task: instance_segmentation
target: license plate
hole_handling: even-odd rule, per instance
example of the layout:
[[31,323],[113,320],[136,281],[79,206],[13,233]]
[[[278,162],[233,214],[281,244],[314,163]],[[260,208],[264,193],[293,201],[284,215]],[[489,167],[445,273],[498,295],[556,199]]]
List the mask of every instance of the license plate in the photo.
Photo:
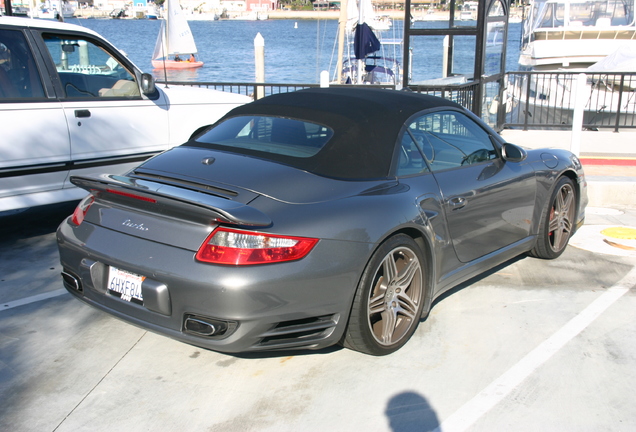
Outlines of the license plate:
[[122,300],[130,302],[143,303],[142,289],[141,286],[145,277],[113,267],[109,267],[108,283],[107,287],[110,292],[118,294]]

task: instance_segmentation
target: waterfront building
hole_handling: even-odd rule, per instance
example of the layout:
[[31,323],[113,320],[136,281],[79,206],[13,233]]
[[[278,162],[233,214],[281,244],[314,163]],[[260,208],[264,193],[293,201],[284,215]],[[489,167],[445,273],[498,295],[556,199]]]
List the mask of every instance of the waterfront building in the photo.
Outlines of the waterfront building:
[[277,9],[278,0],[247,0],[246,3],[247,10],[251,12],[268,12]]
[[246,2],[243,0],[220,0],[220,8],[228,12],[242,12],[246,11]]

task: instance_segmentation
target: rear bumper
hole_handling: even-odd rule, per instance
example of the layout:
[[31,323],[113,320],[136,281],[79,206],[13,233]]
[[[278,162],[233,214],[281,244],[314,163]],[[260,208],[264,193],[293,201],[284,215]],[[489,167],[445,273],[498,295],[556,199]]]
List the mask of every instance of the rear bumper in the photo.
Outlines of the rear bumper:
[[[372,245],[353,242],[320,241],[314,250],[303,260],[272,265],[244,267],[216,266],[198,263],[194,259],[194,252],[129,236],[85,223],[78,228],[64,221],[58,229],[57,236],[66,289],[81,301],[137,326],[190,344],[217,351],[230,353],[269,350],[300,349],[317,349],[336,344],[343,336],[356,287]],[[146,276],[142,285],[144,305],[123,300],[106,289],[109,265]],[[229,324],[222,333],[203,336],[194,333],[185,324],[188,317]]]

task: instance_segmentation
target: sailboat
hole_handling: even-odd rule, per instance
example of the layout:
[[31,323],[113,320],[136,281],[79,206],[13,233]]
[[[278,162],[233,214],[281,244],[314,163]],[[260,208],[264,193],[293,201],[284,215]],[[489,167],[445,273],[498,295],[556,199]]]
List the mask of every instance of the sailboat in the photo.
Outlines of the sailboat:
[[336,67],[336,72],[341,75],[336,78],[336,82],[350,84],[382,84],[399,85],[401,81],[401,66],[395,55],[391,57],[385,55],[392,48],[395,54],[400,50],[401,40],[396,40],[376,37],[375,31],[388,30],[391,26],[384,21],[377,19],[370,0],[349,0],[346,5],[346,18],[341,16],[339,31],[339,56],[342,60]]
[[177,0],[167,0],[167,15],[161,24],[161,28],[158,36],[152,60],[153,67],[157,69],[188,69],[201,67],[204,63],[195,59],[194,56],[197,52],[195,41],[185,16]]

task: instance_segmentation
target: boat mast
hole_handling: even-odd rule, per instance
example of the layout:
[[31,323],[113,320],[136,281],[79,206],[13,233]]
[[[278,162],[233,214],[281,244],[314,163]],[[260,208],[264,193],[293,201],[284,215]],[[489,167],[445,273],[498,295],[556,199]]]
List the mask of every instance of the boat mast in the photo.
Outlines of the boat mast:
[[172,0],[165,0],[167,12],[166,16],[164,16],[164,33],[163,38],[165,42],[164,44],[165,48],[165,59],[167,60],[171,52],[170,50],[169,31],[170,20],[169,18],[171,14],[171,6]]
[[[362,84],[362,73],[364,70],[364,59],[358,59],[358,67],[356,71],[357,73],[356,80],[356,84]],[[364,22],[364,7],[365,1],[358,1],[358,25],[361,26]]]
[[[357,59],[357,69],[356,84],[363,84],[363,72],[365,67],[365,63],[364,59]],[[358,1],[358,26],[362,25],[364,21],[364,1]]]
[[342,84],[342,73],[343,65],[344,47],[345,35],[347,19],[347,0],[341,0],[340,8],[340,12],[338,34],[338,50],[336,70],[337,77],[336,82],[338,84]]

